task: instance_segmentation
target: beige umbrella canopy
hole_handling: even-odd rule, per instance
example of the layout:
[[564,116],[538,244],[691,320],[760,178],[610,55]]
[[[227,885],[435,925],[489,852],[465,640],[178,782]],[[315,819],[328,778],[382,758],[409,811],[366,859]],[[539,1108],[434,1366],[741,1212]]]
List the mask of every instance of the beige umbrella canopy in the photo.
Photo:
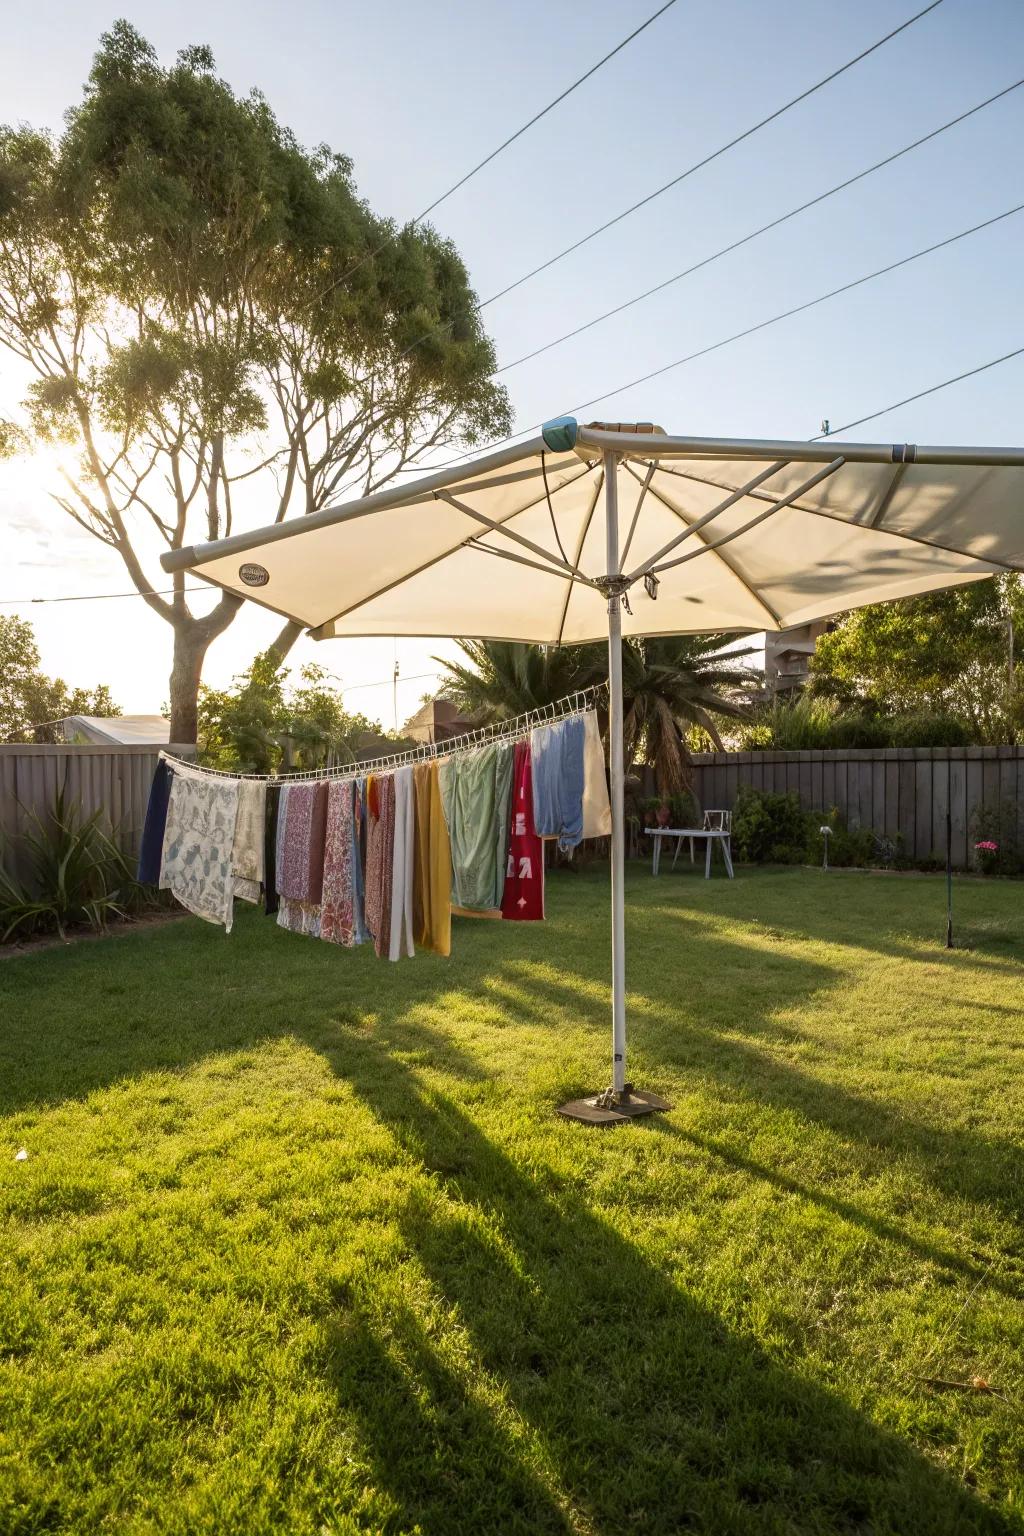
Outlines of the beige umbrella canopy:
[[621,636],[772,630],[807,622],[861,605],[904,597],[1024,567],[1024,449],[681,438],[651,426],[579,425],[560,417],[530,441],[314,515],[162,556],[165,570],[186,570],[306,625],[317,638],[393,635],[477,637],[556,644],[609,639],[609,753],[612,791],[613,1075],[605,1112],[612,1119],[661,1105],[653,1096],[630,1094],[625,1081],[621,691]]
[[[720,443],[715,448],[654,433],[615,433],[581,427],[571,448],[550,448],[542,437],[397,490],[165,557],[167,569],[185,568],[309,626],[319,637],[393,635],[491,637],[553,644],[600,640],[607,636],[606,605],[600,588],[607,571],[607,480],[617,492],[621,571],[634,580],[621,624],[625,635],[785,628],[869,602],[901,597],[983,576],[1024,559],[1024,467],[1000,465],[997,450],[920,450],[909,463],[890,445]],[[659,578],[654,598],[638,579],[649,566]],[[607,442],[616,445],[611,475],[603,456]]]

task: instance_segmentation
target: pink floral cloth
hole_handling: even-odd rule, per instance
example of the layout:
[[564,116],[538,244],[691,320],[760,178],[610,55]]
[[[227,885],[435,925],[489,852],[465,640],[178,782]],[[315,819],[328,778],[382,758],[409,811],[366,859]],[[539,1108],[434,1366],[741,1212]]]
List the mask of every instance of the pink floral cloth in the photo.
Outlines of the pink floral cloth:
[[281,897],[277,915],[277,924],[288,931],[311,937],[320,938],[321,928],[321,908],[318,904],[306,903]]
[[357,941],[354,894],[355,824],[354,782],[350,780],[330,783],[327,809],[320,937],[326,940],[352,947]]
[[394,862],[395,788],[393,775],[373,778],[369,791],[369,805],[367,841],[365,913],[367,926],[374,939],[376,953],[380,958],[389,954],[391,927],[391,894]]
[[326,782],[287,784],[283,793],[286,800],[286,819],[277,872],[277,890],[282,897],[309,905],[319,905],[321,899],[328,786]]

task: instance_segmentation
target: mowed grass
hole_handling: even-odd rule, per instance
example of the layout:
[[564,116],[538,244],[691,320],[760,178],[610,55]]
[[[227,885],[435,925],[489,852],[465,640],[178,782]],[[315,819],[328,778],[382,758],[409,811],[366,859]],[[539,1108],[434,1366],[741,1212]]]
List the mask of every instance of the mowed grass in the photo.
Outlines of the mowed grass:
[[[607,1081],[609,964],[606,869],[551,877],[545,926],[458,922],[453,957],[392,965],[279,931],[257,913],[243,913],[232,937],[192,919],[0,962],[0,1531],[94,1533],[616,1532],[951,1533],[1024,1531],[1024,1247],[1020,1222],[1024,1080],[1024,888],[958,882],[959,951],[945,953],[942,880],[742,869],[735,883],[630,869],[627,884],[632,1079],[672,1099],[670,1114],[606,1132],[561,1121],[553,1106]],[[956,1386],[980,1377],[995,1393]]]

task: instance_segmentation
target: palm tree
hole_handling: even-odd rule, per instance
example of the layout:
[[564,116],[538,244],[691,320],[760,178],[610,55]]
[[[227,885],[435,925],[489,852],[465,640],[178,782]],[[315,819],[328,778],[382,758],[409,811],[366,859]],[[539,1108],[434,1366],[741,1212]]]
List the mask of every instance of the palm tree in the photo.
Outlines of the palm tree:
[[440,691],[471,718],[478,718],[484,723],[499,722],[553,702],[599,679],[597,672],[605,648],[596,645],[555,647],[500,641],[459,640],[459,644],[469,664],[438,659],[445,670]]
[[[639,758],[652,766],[659,794],[670,795],[688,789],[693,779],[686,736],[694,726],[706,732],[719,750],[722,746],[717,719],[743,719],[749,714],[750,696],[761,678],[743,663],[752,649],[726,650],[736,637],[684,635],[623,641],[624,738],[628,772]],[[445,673],[441,691],[474,718],[497,722],[556,701],[574,691],[604,682],[607,677],[607,649],[601,644],[557,648],[498,641],[459,641],[467,662],[442,662]]]
[[737,637],[696,635],[628,639],[623,645],[624,737],[627,772],[641,757],[653,770],[658,793],[665,796],[680,793],[692,787],[692,765],[686,740],[694,727],[707,734],[717,750],[724,750],[717,720],[747,718],[753,692],[763,679],[743,662],[754,648],[725,650]]

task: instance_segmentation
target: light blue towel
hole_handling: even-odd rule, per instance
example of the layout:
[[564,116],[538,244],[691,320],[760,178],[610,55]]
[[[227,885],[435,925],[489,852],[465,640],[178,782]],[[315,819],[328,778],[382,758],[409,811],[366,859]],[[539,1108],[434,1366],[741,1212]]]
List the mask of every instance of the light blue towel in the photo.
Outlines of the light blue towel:
[[585,730],[583,716],[572,716],[561,721],[535,728],[531,733],[531,760],[534,822],[537,833],[543,837],[557,837],[559,848],[566,852],[576,847],[583,839],[584,752]]

